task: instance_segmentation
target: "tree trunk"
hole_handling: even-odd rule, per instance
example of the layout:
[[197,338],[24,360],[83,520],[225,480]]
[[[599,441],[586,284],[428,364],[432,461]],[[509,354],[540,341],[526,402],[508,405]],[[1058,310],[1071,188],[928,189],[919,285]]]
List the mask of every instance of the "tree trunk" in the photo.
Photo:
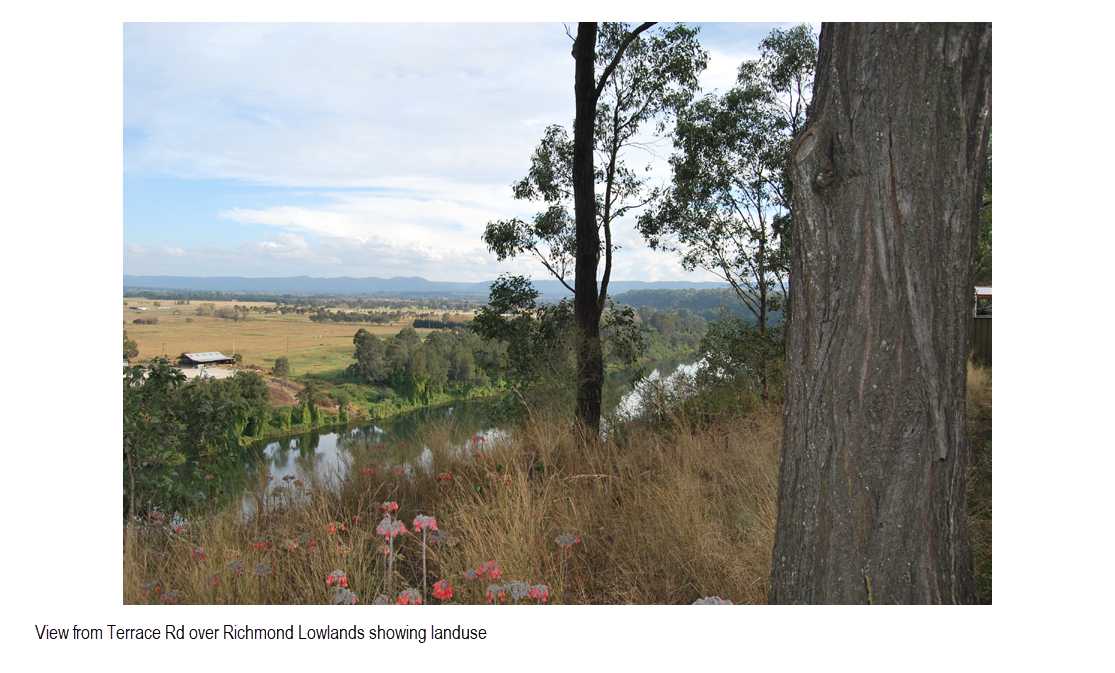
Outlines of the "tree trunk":
[[991,24],[825,24],[822,30],[814,100],[808,124],[791,157],[796,199],[790,295],[792,310],[787,338],[787,381],[776,534],[770,592],[770,603],[976,603],[965,505],[969,448],[965,402],[979,211],[991,110]]
[[600,252],[599,230],[596,215],[594,161],[593,153],[597,95],[594,68],[597,27],[595,22],[581,22],[579,26],[573,53],[576,60],[575,90],[576,104],[572,174],[574,194],[576,238],[575,287],[574,310],[577,329],[577,359],[578,383],[575,418],[587,437],[597,437],[599,432],[604,374],[602,349],[600,339],[600,305],[596,279]]

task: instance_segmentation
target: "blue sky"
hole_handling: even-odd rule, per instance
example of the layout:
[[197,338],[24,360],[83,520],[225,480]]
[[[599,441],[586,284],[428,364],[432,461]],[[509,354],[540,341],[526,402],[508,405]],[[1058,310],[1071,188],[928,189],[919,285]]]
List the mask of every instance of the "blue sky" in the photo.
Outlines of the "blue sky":
[[[527,257],[498,264],[479,238],[487,221],[533,214],[532,204],[513,201],[509,184],[525,176],[531,152],[549,123],[571,126],[573,107],[571,42],[561,23],[499,24],[270,24],[126,23],[123,29],[124,102],[123,111],[123,273],[142,275],[339,276],[420,276],[433,280],[480,281],[508,271],[548,277],[541,265]],[[757,44],[776,24],[699,24],[701,45],[710,53],[710,66],[701,79],[704,91],[729,89],[741,60],[757,57]],[[672,255],[648,250],[627,219],[614,225],[619,246],[613,278],[624,280],[716,279],[708,273],[687,274]],[[652,167],[647,177],[658,183],[668,178],[669,141],[659,141],[653,153],[630,150],[629,164]]]

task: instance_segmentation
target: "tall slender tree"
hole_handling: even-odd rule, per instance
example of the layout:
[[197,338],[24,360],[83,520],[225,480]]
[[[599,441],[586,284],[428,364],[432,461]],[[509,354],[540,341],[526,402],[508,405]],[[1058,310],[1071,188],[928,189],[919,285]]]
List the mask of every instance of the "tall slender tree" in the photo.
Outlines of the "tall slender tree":
[[[691,100],[698,87],[697,77],[708,62],[696,39],[696,30],[680,25],[648,32],[655,24],[645,23],[633,28],[624,24],[580,23],[574,44],[576,113],[572,141],[563,127],[550,126],[533,156],[528,177],[514,185],[515,198],[544,202],[547,207],[530,222],[514,219],[488,223],[483,240],[500,260],[526,253],[534,255],[574,296],[574,314],[577,331],[577,389],[576,418],[588,436],[598,436],[601,413],[604,361],[600,335],[601,317],[606,305],[614,250],[611,225],[631,209],[645,204],[644,180],[624,163],[624,150],[634,144],[644,123],[655,121],[659,132],[664,131],[668,120]],[[598,282],[602,252],[605,266]],[[597,153],[602,159],[600,168],[594,163]],[[571,200],[575,216],[568,216]]]
[[[722,96],[710,94],[689,106],[680,116],[674,137],[673,184],[660,195],[655,206],[640,214],[638,227],[652,248],[677,251],[685,269],[704,268],[728,282],[756,321],[760,342],[751,352],[761,354],[775,351],[767,336],[769,313],[782,309],[787,280],[792,190],[786,163],[793,139],[804,126],[816,61],[816,37],[806,25],[787,30],[775,29],[760,45],[760,57],[741,64],[736,86]],[[768,357],[748,364],[755,370],[764,396],[769,396]]]
[[973,272],[991,112],[991,24],[825,24],[821,32],[816,87],[807,126],[790,159],[796,192],[787,353],[787,378],[777,524],[769,599],[771,603],[970,603],[976,598],[965,506],[969,450],[965,393],[973,300]]

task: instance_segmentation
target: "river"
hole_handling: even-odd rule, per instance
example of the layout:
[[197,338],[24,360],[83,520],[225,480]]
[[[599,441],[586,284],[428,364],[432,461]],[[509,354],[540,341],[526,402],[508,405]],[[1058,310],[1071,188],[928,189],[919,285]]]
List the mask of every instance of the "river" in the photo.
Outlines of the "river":
[[[252,447],[252,453],[260,457],[258,464],[245,468],[247,480],[258,479],[263,468],[276,483],[286,477],[304,479],[312,475],[327,484],[337,474],[348,468],[354,447],[385,446],[383,464],[421,464],[430,454],[424,438],[435,428],[450,444],[466,450],[472,440],[499,436],[503,433],[486,420],[484,411],[486,402],[482,400],[417,410],[372,423],[349,427],[338,432],[311,432],[258,443]],[[659,383],[668,391],[680,375],[693,375],[700,364],[678,359],[658,362],[642,384],[634,388],[612,390],[611,398],[620,397],[616,409],[622,417],[630,417],[637,413],[643,393]]]

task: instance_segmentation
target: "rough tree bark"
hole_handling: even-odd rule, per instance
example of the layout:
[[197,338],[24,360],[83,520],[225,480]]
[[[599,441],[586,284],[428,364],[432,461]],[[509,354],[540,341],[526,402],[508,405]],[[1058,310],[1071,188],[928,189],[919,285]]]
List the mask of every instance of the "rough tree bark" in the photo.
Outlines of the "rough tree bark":
[[576,232],[576,243],[574,312],[577,329],[577,378],[576,419],[584,427],[586,436],[598,436],[604,374],[602,347],[600,343],[600,317],[597,275],[600,252],[599,226],[596,214],[594,162],[593,156],[597,99],[595,73],[595,51],[597,28],[596,22],[581,22],[579,26],[573,52],[576,60],[575,73],[575,111],[572,177],[573,183]]
[[825,24],[822,30],[814,99],[809,121],[791,157],[796,197],[787,351],[787,381],[776,535],[770,593],[770,603],[975,603],[976,597],[966,516],[966,473],[969,457],[965,395],[973,296],[973,274],[991,105],[991,24]]

